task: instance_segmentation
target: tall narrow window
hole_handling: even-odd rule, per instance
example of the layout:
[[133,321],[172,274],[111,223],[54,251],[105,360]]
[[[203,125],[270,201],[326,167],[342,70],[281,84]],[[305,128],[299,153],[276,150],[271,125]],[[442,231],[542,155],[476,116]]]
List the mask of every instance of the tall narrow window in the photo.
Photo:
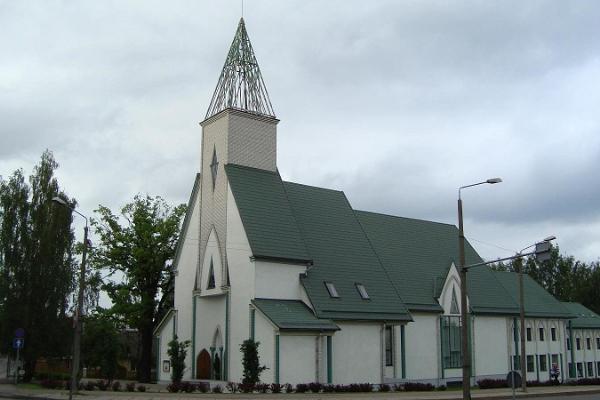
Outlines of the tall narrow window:
[[532,341],[532,332],[530,327],[527,327],[526,330],[526,340],[528,341]]
[[591,350],[591,338],[587,337],[589,338],[586,338],[586,348],[589,350]]
[[453,314],[460,314],[457,300],[455,289],[453,286],[451,304],[450,313]]
[[526,365],[527,363],[526,369],[527,367],[527,372],[535,372],[534,361],[534,356],[532,355],[527,355],[526,360]]
[[587,377],[593,377],[594,375],[594,373],[593,362],[587,362]]
[[583,363],[581,362],[577,362],[576,365],[577,373],[577,377],[582,378],[584,376],[583,373]]
[[[600,350],[600,337],[597,337],[596,340],[596,345],[598,350]],[[600,375],[600,370],[599,373]]]
[[576,350],[581,350],[581,340],[578,336],[576,339]]
[[385,358],[386,366],[393,366],[393,333],[392,326],[386,326],[385,329]]
[[545,355],[539,355],[539,366],[540,372],[546,372],[547,370],[547,356]]
[[544,329],[545,328],[541,327],[539,329],[539,341],[543,341],[545,340],[545,336],[544,333],[545,335]]
[[207,289],[214,289],[215,287],[215,280],[214,273],[213,260],[211,256],[211,258],[209,270],[209,274],[207,286]]
[[215,188],[216,181],[218,169],[218,163],[216,151],[216,147],[214,147],[213,152],[212,161],[210,165],[212,181],[213,191]]
[[567,350],[571,350],[571,342],[569,338],[567,338],[566,341],[567,346]]
[[556,341],[557,339],[556,333],[556,329],[555,327],[551,327],[551,339],[552,341]]
[[339,298],[339,295],[333,283],[331,282],[324,282],[327,290],[331,298]]
[[370,298],[368,294],[364,285],[360,283],[356,283],[355,285],[362,299],[368,300]]

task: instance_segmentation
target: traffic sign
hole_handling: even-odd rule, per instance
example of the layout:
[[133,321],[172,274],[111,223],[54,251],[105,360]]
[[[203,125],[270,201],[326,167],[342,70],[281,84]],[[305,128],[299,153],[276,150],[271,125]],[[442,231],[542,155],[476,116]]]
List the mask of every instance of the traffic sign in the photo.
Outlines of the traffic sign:
[[15,337],[18,338],[24,338],[25,334],[25,330],[22,328],[17,328],[15,332]]
[[24,339],[22,338],[14,338],[13,341],[13,348],[16,349],[22,349],[24,346]]

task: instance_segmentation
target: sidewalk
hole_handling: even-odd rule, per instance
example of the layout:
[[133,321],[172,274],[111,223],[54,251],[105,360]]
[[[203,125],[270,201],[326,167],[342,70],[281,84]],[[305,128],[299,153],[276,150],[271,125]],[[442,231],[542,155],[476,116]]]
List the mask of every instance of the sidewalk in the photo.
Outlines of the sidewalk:
[[[462,393],[457,391],[410,392],[368,393],[322,393],[314,394],[310,393],[300,394],[245,394],[241,393],[231,394],[207,394],[195,393],[191,394],[181,393],[174,394],[161,387],[162,392],[138,392],[84,391],[73,397],[79,400],[139,400],[143,399],[158,400],[210,399],[223,400],[245,400],[250,399],[255,400],[265,398],[273,400],[322,399],[350,399],[354,400],[371,399],[386,400],[390,399],[407,400],[453,400],[462,398]],[[0,384],[0,399],[68,400],[68,392],[61,390],[29,389],[17,387],[10,384]],[[537,387],[529,388],[527,393],[516,392],[516,398],[531,398],[558,395],[580,395],[600,393],[600,386],[565,386],[555,387]],[[491,389],[483,390],[473,389],[472,394],[473,398],[494,400],[499,399],[512,399],[511,389]]]

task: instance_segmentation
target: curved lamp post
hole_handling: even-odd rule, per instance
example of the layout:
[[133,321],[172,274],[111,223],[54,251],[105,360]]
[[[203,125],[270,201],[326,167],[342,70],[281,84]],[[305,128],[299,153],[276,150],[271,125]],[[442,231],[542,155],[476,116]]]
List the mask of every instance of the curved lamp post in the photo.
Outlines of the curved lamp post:
[[490,178],[485,181],[463,186],[458,189],[458,208],[459,230],[459,260],[460,264],[459,268],[461,280],[461,339],[462,361],[462,374],[463,400],[471,400],[470,386],[471,364],[470,354],[468,342],[469,316],[467,306],[467,271],[465,259],[465,241],[463,223],[463,215],[461,194],[461,190],[467,188],[484,184],[494,184],[502,182],[502,178]]
[[69,400],[73,398],[73,394],[77,389],[78,383],[77,376],[79,371],[80,357],[80,351],[82,327],[81,318],[83,314],[84,293],[85,285],[85,276],[88,240],[88,218],[69,205],[66,201],[59,197],[54,197],[52,201],[76,213],[85,219],[82,258],[80,269],[77,310],[74,316],[75,331],[73,345],[73,355],[71,381],[69,392]]

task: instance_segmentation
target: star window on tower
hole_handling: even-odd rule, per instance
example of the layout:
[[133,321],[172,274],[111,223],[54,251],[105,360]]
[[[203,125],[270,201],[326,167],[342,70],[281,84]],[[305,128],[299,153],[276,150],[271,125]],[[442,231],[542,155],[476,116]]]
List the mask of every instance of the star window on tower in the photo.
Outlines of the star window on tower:
[[210,165],[212,179],[213,191],[215,188],[216,180],[218,168],[218,162],[216,152],[216,146],[213,151],[213,155],[211,164]]

